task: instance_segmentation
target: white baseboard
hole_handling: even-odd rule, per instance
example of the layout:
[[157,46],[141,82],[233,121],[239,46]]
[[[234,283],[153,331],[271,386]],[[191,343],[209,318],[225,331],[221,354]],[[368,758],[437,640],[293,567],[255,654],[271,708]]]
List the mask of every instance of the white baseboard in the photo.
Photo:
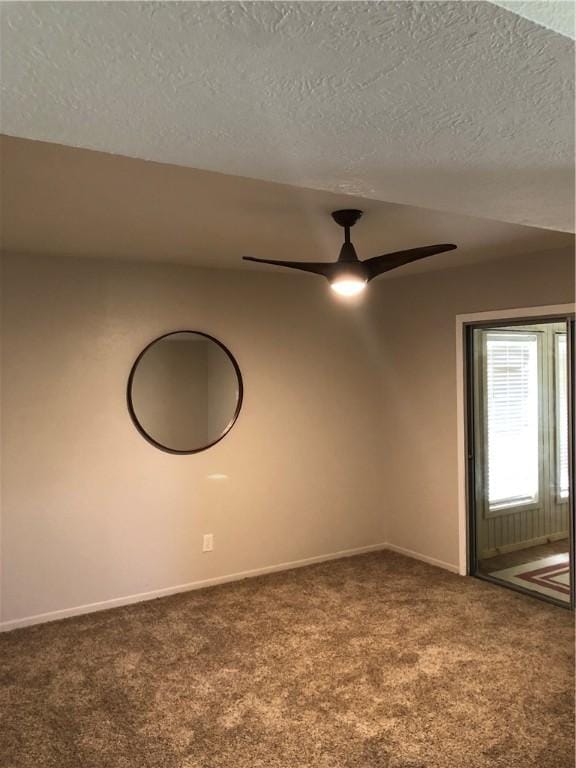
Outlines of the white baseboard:
[[151,591],[89,604],[82,605],[18,619],[0,622],[0,633],[33,625],[100,611],[155,599],[178,593],[195,590],[263,575],[307,566],[313,564],[386,549],[387,545],[382,543],[297,560],[230,574]]
[[381,550],[389,550],[449,571],[455,573],[459,570],[457,566],[390,543],[380,543],[341,551],[230,574],[137,594],[45,613],[8,621],[0,622],[0,632],[5,632],[34,625],[142,602],[183,592],[191,591],[281,571],[304,567],[310,565]]
[[387,543],[384,548],[391,551],[404,555],[413,559],[419,560],[431,565],[444,569],[457,574],[460,572],[459,566],[454,564],[448,563],[412,550],[408,549],[389,543]]

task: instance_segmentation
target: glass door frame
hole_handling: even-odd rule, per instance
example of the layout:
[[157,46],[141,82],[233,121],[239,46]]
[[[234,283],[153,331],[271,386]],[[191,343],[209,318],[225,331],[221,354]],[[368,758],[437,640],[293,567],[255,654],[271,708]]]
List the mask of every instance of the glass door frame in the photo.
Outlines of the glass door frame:
[[[464,439],[466,454],[466,462],[467,550],[468,574],[488,582],[522,593],[567,609],[574,610],[576,606],[576,532],[574,496],[575,460],[574,437],[576,433],[575,413],[576,409],[575,387],[576,379],[576,357],[574,353],[575,329],[575,314],[562,312],[558,314],[530,315],[489,320],[463,322],[464,340],[464,391],[465,397],[464,410],[465,414]],[[474,380],[475,368],[473,334],[476,329],[506,328],[517,325],[539,324],[549,322],[566,322],[567,334],[567,351],[568,395],[567,399],[568,421],[568,436],[569,508],[570,596],[569,603],[511,583],[502,581],[487,574],[481,573],[478,568],[477,537],[477,525],[476,521],[477,505],[475,476],[476,472],[475,399],[475,389]]]

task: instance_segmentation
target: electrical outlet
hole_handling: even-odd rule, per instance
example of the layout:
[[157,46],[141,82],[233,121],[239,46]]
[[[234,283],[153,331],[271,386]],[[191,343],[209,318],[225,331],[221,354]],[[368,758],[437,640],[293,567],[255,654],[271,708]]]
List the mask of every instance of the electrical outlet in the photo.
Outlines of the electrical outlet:
[[203,538],[203,542],[202,551],[205,552],[209,552],[213,551],[214,547],[214,537],[212,533],[208,534],[204,534]]

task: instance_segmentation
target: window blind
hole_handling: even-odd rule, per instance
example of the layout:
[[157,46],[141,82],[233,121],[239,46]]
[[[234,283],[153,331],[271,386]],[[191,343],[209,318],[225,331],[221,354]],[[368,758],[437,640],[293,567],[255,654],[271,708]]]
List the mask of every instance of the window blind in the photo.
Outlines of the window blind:
[[539,423],[538,338],[536,334],[491,331],[486,333],[486,362],[487,366],[486,387],[487,446],[488,450],[487,477],[489,505],[491,509],[506,506],[537,501],[539,481]]

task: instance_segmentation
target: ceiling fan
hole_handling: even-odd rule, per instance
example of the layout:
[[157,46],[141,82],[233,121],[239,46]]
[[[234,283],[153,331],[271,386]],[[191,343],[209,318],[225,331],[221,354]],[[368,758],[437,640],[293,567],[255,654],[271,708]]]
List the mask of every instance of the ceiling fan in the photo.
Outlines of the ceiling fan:
[[393,252],[362,261],[358,259],[355,249],[350,239],[350,228],[361,218],[363,211],[354,209],[345,209],[332,212],[332,217],[337,224],[344,228],[344,242],[341,248],[338,260],[334,262],[306,262],[260,259],[246,256],[243,260],[286,267],[321,275],[329,281],[333,290],[344,296],[352,296],[360,293],[371,280],[386,272],[411,262],[443,252],[455,249],[457,246],[453,244],[440,244]]

